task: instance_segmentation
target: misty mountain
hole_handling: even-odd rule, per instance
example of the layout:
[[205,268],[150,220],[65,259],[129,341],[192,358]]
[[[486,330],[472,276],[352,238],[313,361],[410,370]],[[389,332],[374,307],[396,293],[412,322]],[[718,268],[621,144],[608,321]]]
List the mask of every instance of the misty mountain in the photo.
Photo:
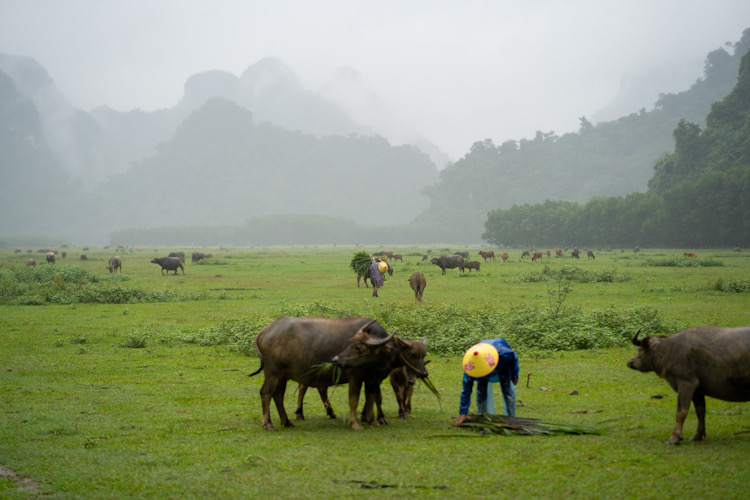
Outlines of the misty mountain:
[[92,187],[105,179],[110,171],[123,171],[127,166],[127,161],[118,155],[113,142],[90,115],[75,108],[68,101],[58,90],[44,68],[31,58],[0,54],[0,69],[12,79],[19,93],[25,96],[33,102],[39,117],[41,129],[46,144],[61,168],[75,181],[85,187]]
[[406,223],[427,206],[427,198],[419,192],[422,187],[437,180],[437,170],[428,157],[412,146],[393,147],[383,138],[372,136],[316,136],[286,129],[267,123],[256,123],[253,114],[235,103],[222,98],[213,98],[201,106],[182,123],[170,141],[160,144],[157,154],[136,164],[126,173],[116,176],[95,191],[91,204],[102,211],[104,220],[113,227],[140,227],[221,225],[241,223],[254,216],[277,214],[311,214],[346,217],[363,224],[390,222]]
[[441,241],[480,241],[486,213],[492,210],[509,208],[514,205],[540,203],[546,200],[558,200],[582,203],[598,195],[619,196],[646,191],[657,160],[671,152],[674,146],[673,133],[681,119],[702,125],[712,105],[729,94],[737,81],[737,73],[742,56],[750,50],[750,28],[734,46],[734,54],[720,49],[707,54],[704,76],[695,82],[690,89],[676,94],[662,94],[652,110],[643,109],[612,121],[593,124],[584,117],[580,118],[579,132],[558,136],[552,132],[538,132],[534,138],[495,145],[490,139],[476,142],[465,156],[440,172],[440,182],[424,190],[431,200],[429,209],[415,220],[415,227],[433,229],[443,235]]

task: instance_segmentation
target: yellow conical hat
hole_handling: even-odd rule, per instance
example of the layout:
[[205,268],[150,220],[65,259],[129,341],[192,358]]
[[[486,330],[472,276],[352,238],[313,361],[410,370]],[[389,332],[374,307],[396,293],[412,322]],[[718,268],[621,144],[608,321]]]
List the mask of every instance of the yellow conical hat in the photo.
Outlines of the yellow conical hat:
[[490,344],[484,343],[479,343],[468,349],[463,358],[462,366],[465,373],[470,376],[476,378],[485,376],[492,372],[497,366],[499,360],[499,356],[495,347]]
[[382,273],[384,274],[388,269],[388,265],[386,262],[382,261],[378,263],[378,270]]

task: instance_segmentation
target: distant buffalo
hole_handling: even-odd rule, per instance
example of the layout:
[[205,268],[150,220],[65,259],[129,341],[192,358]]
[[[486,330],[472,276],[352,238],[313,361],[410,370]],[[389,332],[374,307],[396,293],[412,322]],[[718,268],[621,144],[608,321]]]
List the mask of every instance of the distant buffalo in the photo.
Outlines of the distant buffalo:
[[27,259],[26,264],[28,266],[36,266],[37,264],[36,260],[32,258],[28,258],[30,259]]
[[46,260],[47,262],[51,264],[55,264],[56,259],[55,254],[54,252],[50,251],[45,254]]
[[470,271],[474,268],[478,273],[480,270],[480,262],[478,261],[472,261],[464,263],[464,267]]
[[155,263],[161,265],[161,274],[164,275],[164,270],[166,269],[168,275],[170,271],[174,271],[174,275],[177,275],[177,270],[178,268],[182,270],[183,275],[185,274],[184,271],[183,262],[180,257],[158,257],[151,260],[151,263]]
[[445,269],[453,269],[458,267],[461,272],[464,272],[464,258],[459,255],[445,255],[431,259],[431,262],[436,265],[442,269],[442,275],[446,274]]
[[114,270],[115,274],[119,268],[120,273],[122,273],[122,259],[118,256],[114,256],[109,259],[107,268],[111,274]]
[[423,273],[419,272],[414,272],[408,280],[411,288],[414,292],[416,302],[423,302],[423,293],[426,286],[426,279]]

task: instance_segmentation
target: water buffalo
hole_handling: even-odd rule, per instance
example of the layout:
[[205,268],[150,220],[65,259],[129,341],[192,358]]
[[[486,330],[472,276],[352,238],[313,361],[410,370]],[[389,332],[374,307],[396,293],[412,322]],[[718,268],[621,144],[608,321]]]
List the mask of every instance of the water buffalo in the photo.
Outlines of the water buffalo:
[[596,260],[596,256],[593,251],[589,250],[590,251],[586,252],[587,258]]
[[192,253],[192,263],[196,263],[205,258],[205,255],[201,252],[197,252],[197,251]]
[[414,272],[408,280],[411,288],[414,292],[415,296],[415,302],[423,302],[423,293],[426,286],[426,279],[423,273],[419,272]]
[[453,269],[458,267],[461,272],[464,272],[464,258],[458,255],[443,255],[443,256],[432,258],[431,261],[434,265],[436,265],[442,269],[442,275],[446,274],[446,269]]
[[464,264],[464,267],[470,271],[474,268],[478,273],[480,270],[480,262],[478,261],[471,261]]
[[159,264],[161,267],[161,274],[164,275],[164,270],[166,269],[168,275],[170,271],[174,271],[174,275],[177,275],[177,268],[181,269],[184,276],[184,268],[182,259],[179,257],[158,257],[151,260],[151,263]]
[[122,260],[118,254],[113,257],[109,257],[109,263],[106,268],[109,269],[109,274],[112,274],[112,270],[116,273],[119,268],[121,275],[122,273]]
[[274,430],[270,415],[270,401],[274,399],[282,426],[293,426],[286,413],[283,402],[287,381],[293,380],[301,384],[298,400],[298,418],[303,419],[301,408],[304,392],[308,386],[318,388],[329,415],[333,415],[327,395],[327,388],[338,383],[350,383],[350,396],[356,386],[357,400],[363,381],[369,400],[374,401],[381,386],[375,386],[361,371],[344,369],[337,381],[333,370],[321,372],[315,368],[332,361],[335,356],[345,350],[357,334],[364,334],[373,339],[391,339],[382,325],[369,318],[358,317],[336,318],[316,318],[280,317],[262,329],[254,339],[254,347],[261,359],[261,367],[249,376],[264,372],[264,382],[260,391],[263,412],[262,423],[264,429]]
[[543,257],[543,256],[542,252],[534,252],[532,256],[532,262],[541,261]]
[[483,258],[486,263],[489,257],[492,261],[495,261],[495,255],[494,251],[479,251],[478,254],[479,255]]
[[705,419],[706,406],[705,401],[706,396],[728,401],[738,402],[750,400],[750,327],[739,327],[733,328],[710,326],[699,326],[686,329],[664,338],[648,337],[638,340],[638,331],[631,341],[639,348],[637,354],[627,362],[627,367],[643,372],[654,372],[669,383],[678,394],[676,424],[667,444],[678,444],[682,439],[683,425],[692,401],[698,418],[697,432],[689,439],[697,442],[706,436]]
[[399,261],[403,262],[403,258],[402,254],[393,254],[393,256],[392,256],[394,263],[395,261]]
[[[416,372],[410,370],[404,366],[393,370],[389,375],[389,379],[399,407],[399,418],[406,419],[411,412],[411,402],[413,393],[413,389],[417,376]],[[425,360],[425,365],[430,362]]]
[[37,261],[35,259],[31,258],[28,258],[26,262],[26,266],[35,266],[37,265]]
[[87,255],[85,254],[81,254],[80,256],[80,260],[83,261],[87,261],[88,259]]
[[183,259],[183,263],[184,261],[185,253],[182,251],[178,251],[180,252],[170,252],[168,255],[168,257],[180,257]]
[[530,252],[526,250],[525,250],[522,252],[521,259],[527,258],[525,257],[530,257]]
[[579,259],[580,257],[580,253],[578,249],[576,249],[571,252],[571,256],[576,259]]
[[556,256],[562,258],[564,254],[563,255],[563,250],[560,248],[556,248],[555,253]]
[[[366,287],[369,287],[366,280],[370,279],[370,270],[369,265],[363,274],[358,274],[357,277],[357,286],[360,287],[360,279],[363,278],[364,283]],[[388,267],[388,268],[387,272],[389,276],[392,276],[394,271],[393,267],[385,261]]]
[[45,255],[47,263],[51,264],[55,264],[56,259],[55,254],[54,252],[50,251],[45,254]]
[[[358,404],[361,386],[364,382],[366,397],[361,419],[373,425],[387,422],[382,412],[382,396],[379,389],[381,383],[396,368],[404,366],[416,373],[418,378],[426,378],[428,374],[424,360],[425,350],[422,342],[403,340],[395,337],[395,332],[385,338],[374,337],[365,331],[359,331],[351,340],[350,345],[342,352],[333,358],[333,364],[340,367],[352,377],[355,372],[361,381],[349,384],[349,405],[350,409],[349,424],[353,429],[362,429],[357,420],[356,408]],[[373,409],[376,404],[378,408],[377,419]]]
[[509,254],[507,252],[503,252],[501,256],[503,263],[507,262],[509,258]]
[[389,259],[393,258],[393,251],[380,251],[375,253],[374,254],[373,252],[372,257],[383,257],[383,256]]
[[468,259],[470,254],[468,251],[457,251],[452,255],[459,255],[465,259]]

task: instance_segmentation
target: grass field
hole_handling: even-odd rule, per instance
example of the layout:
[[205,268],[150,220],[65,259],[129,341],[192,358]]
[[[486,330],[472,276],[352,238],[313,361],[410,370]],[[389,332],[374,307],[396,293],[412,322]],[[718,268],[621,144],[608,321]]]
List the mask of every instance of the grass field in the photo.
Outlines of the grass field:
[[[520,250],[510,251],[510,262],[484,263],[471,248],[472,258],[481,261],[481,272],[461,273],[421,262],[425,248],[393,247],[404,256],[376,300],[348,268],[355,247],[198,249],[215,256],[197,265],[187,260],[185,275],[163,276],[150,260],[173,249],[118,251],[123,260],[123,277],[112,278],[105,267],[114,250],[68,248],[55,265],[70,277],[82,269],[102,280],[95,283],[57,278],[41,284],[44,263],[34,271],[24,268],[28,256],[43,262],[43,255],[0,249],[0,409],[0,498],[248,498],[277,495],[285,498],[384,497],[468,498],[472,496],[669,498],[683,495],[718,498],[744,498],[749,479],[750,425],[744,404],[707,400],[707,440],[666,446],[675,418],[676,395],[658,376],[631,371],[624,365],[636,350],[628,346],[540,354],[522,350],[518,416],[599,428],[602,435],[566,436],[483,436],[450,425],[457,412],[461,376],[460,357],[430,350],[438,316],[442,335],[468,336],[493,333],[468,331],[466,316],[511,312],[517,308],[590,312],[654,308],[666,324],[682,325],[750,325],[750,254],[719,250],[596,251],[597,259],[544,258],[541,264],[520,260]],[[316,393],[307,395],[305,421],[274,432],[262,431],[259,390],[263,376],[247,378],[260,362],[247,348],[256,330],[280,315],[335,314],[341,311],[370,315],[407,338],[427,337],[430,378],[442,395],[440,402],[423,384],[416,387],[412,416],[400,421],[390,386],[383,384],[384,406],[390,424],[352,432],[345,424],[346,389],[338,386],[331,397],[340,419],[328,420]],[[560,305],[551,277],[566,268],[600,279],[574,281]],[[424,304],[416,304],[406,279],[417,269],[427,276]],[[287,389],[287,412],[295,407],[296,383]],[[691,436],[697,422],[691,409],[684,432]],[[682,251],[698,251],[698,260],[682,259]],[[124,303],[113,303],[112,297],[136,297]],[[219,342],[223,334],[235,340]]]

